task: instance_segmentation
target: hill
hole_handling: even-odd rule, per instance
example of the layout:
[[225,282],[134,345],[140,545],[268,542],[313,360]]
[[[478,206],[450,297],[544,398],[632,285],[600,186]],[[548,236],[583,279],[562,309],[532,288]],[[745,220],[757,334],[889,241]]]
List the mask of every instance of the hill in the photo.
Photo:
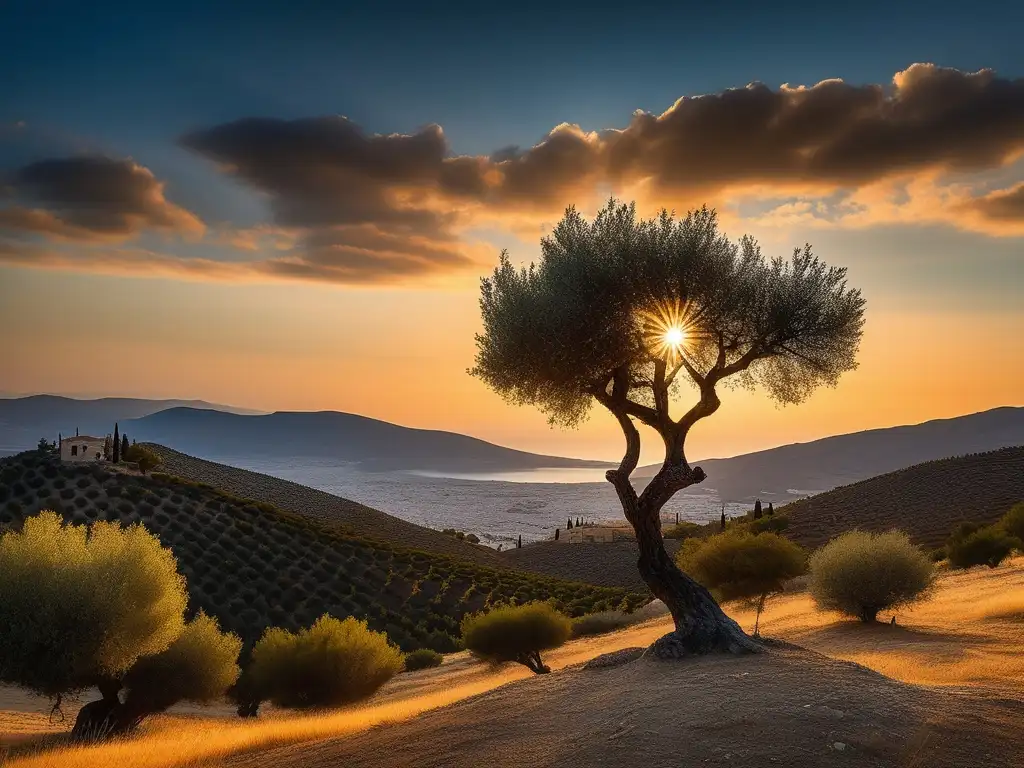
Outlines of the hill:
[[341,524],[355,534],[389,543],[390,545],[449,555],[480,564],[498,567],[505,563],[498,552],[488,547],[474,545],[436,530],[417,525],[381,511],[329,493],[263,474],[193,457],[158,444],[145,444],[162,457],[161,471],[191,482],[204,483],[239,497],[262,500],[291,513],[318,518],[330,523]]
[[252,414],[257,412],[198,400],[159,400],[128,398],[106,398],[86,400],[50,395],[34,395],[15,398],[0,398],[0,449],[19,451],[35,447],[41,437],[56,441],[58,432],[70,437],[78,429],[83,434],[105,435],[113,431],[114,423],[142,417],[170,408],[183,407],[199,410],[213,410]]
[[445,707],[344,738],[327,738],[234,755],[216,764],[238,768],[272,765],[286,768],[418,766],[424,768],[475,768],[479,766],[603,766],[607,768],[726,765],[736,768],[853,766],[876,768],[992,766],[1013,768],[1024,755],[1017,732],[1024,709],[1019,701],[982,698],[896,682],[860,665],[840,661],[780,642],[767,653],[754,656],[707,655],[676,664],[643,657],[602,667],[586,664],[538,678],[514,682]]
[[[756,497],[776,503],[827,490],[928,461],[1024,444],[1024,407],[1004,407],[956,418],[933,420],[919,424],[872,430],[830,437],[806,443],[788,445],[726,459],[710,459],[697,462],[709,476],[704,485],[715,488],[722,501],[752,501]],[[651,476],[658,468],[649,466],[637,470],[637,477]]]
[[477,471],[573,467],[607,467],[607,463],[540,455],[514,450],[456,433],[410,428],[358,415],[331,411],[317,412],[280,412],[264,415],[240,415],[208,410],[173,408],[128,422],[125,428],[135,439],[163,444],[185,453],[210,457],[299,458],[329,459],[353,464],[366,471],[423,470],[472,472]]
[[855,528],[877,532],[897,528],[907,531],[914,541],[929,548],[939,547],[959,521],[970,520],[989,523],[999,518],[1014,504],[1024,499],[1024,446],[927,462],[842,487],[785,505],[776,511],[789,515],[790,522],[786,535],[806,547],[815,548],[839,533]]
[[26,516],[50,508],[76,524],[109,519],[125,524],[140,522],[174,552],[189,588],[189,612],[202,609],[248,641],[256,640],[270,624],[294,630],[308,625],[324,613],[365,618],[374,629],[383,630],[405,650],[428,646],[445,652],[455,649],[462,615],[498,602],[550,599],[572,615],[618,607],[630,610],[647,602],[650,596],[622,589],[598,587],[476,564],[447,555],[396,547],[355,534],[340,525],[288,512],[267,502],[244,499],[208,486],[165,475],[142,476],[113,471],[100,465],[68,465],[31,451],[0,461],[0,528],[19,527]]

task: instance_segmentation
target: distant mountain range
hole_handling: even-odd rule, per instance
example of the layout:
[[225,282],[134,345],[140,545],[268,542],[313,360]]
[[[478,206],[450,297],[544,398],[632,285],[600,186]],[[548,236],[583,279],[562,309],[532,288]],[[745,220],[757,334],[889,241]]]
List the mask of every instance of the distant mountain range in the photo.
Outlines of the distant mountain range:
[[52,395],[34,395],[16,398],[0,398],[0,450],[18,451],[35,446],[42,436],[55,441],[59,433],[71,437],[77,428],[81,434],[100,436],[112,432],[115,422],[142,417],[171,408],[179,407],[230,412],[240,414],[255,414],[260,412],[198,400],[158,400],[127,398],[78,399]]
[[351,463],[366,471],[420,470],[443,472],[476,472],[522,470],[538,468],[609,467],[609,463],[541,455],[510,449],[458,433],[410,428],[358,415],[331,411],[315,412],[278,412],[266,415],[246,416],[207,410],[173,408],[125,423],[124,429],[135,439],[158,443],[192,455],[227,459],[232,458],[281,459],[306,458]]
[[[43,395],[0,401],[0,449],[22,450],[34,446],[42,434],[54,439],[57,433],[107,434],[116,420],[132,439],[158,443],[191,455],[226,461],[233,459],[289,462],[298,458],[323,463],[351,464],[365,471],[414,470],[457,473],[490,472],[553,468],[605,468],[612,464],[517,451],[458,433],[410,428],[362,416],[334,411],[257,413],[200,401],[126,399],[77,400]],[[730,458],[698,461],[709,476],[703,487],[714,489],[723,501],[788,501],[931,460],[1024,444],[1024,407],[1003,407],[975,414],[905,426],[871,430],[779,447]],[[637,470],[638,486],[657,469],[656,465]]]
[[[715,488],[723,501],[750,501],[759,496],[763,502],[789,500],[824,491],[928,461],[1024,445],[1024,407],[1002,407],[970,415],[924,422],[920,424],[870,430],[825,438],[811,442],[792,444],[730,458],[696,461],[708,475],[705,485]],[[658,465],[638,468],[636,475],[641,478],[653,475]]]

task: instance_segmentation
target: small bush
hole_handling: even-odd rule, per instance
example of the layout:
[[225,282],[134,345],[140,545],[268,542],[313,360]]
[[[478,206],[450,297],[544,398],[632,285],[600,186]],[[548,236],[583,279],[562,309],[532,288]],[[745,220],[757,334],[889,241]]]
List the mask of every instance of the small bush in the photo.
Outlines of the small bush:
[[967,568],[979,565],[986,565],[994,569],[1010,556],[1014,549],[1022,546],[1020,540],[1012,536],[1002,526],[994,525],[978,529],[964,538],[951,541],[947,546],[950,565],[956,568]]
[[159,455],[150,449],[139,445],[131,445],[121,460],[137,464],[143,475],[161,464],[161,459]]
[[1010,535],[1023,542],[1024,542],[1024,500],[1014,506],[1004,515],[999,524]]
[[220,698],[236,680],[240,671],[236,663],[241,649],[241,640],[234,634],[221,632],[215,619],[201,612],[184,627],[181,635],[164,651],[158,654],[141,658],[129,671],[125,678],[126,692],[125,703],[130,707],[143,709],[148,713],[158,713],[181,701],[204,703]]
[[[723,602],[734,600],[751,601],[756,605],[755,636],[759,633],[759,617],[769,596],[783,592],[786,581],[802,575],[806,569],[806,556],[799,546],[773,533],[751,534],[740,529],[717,534],[703,541],[688,541],[676,556],[679,567],[710,590]],[[761,517],[755,523],[778,519],[773,517]]]
[[619,630],[637,623],[643,619],[634,614],[629,614],[615,610],[609,610],[588,614],[572,619],[572,637],[580,637],[598,635]]
[[820,608],[838,611],[866,622],[874,621],[880,611],[909,604],[925,597],[934,577],[933,566],[928,557],[912,544],[904,532],[894,531],[880,534],[852,531],[833,539],[810,557],[810,592]]
[[536,673],[546,673],[551,670],[541,661],[540,652],[561,646],[568,640],[572,633],[571,620],[546,603],[536,602],[517,606],[503,606],[484,613],[464,617],[461,626],[463,644],[476,655],[493,662],[515,661],[526,666]]
[[405,670],[410,672],[428,668],[439,667],[443,662],[443,655],[433,650],[425,649],[418,649],[405,655]]
[[703,527],[692,522],[686,521],[681,522],[665,529],[662,536],[667,539],[678,539],[683,540],[699,536],[703,533]]
[[350,617],[342,621],[324,614],[309,628],[294,634],[279,628],[268,629],[253,650],[252,661],[247,673],[252,675],[252,686],[259,700],[269,700],[279,707],[306,708],[338,706],[368,697],[402,669],[404,660],[400,651],[389,642],[386,635],[369,629],[366,622]]

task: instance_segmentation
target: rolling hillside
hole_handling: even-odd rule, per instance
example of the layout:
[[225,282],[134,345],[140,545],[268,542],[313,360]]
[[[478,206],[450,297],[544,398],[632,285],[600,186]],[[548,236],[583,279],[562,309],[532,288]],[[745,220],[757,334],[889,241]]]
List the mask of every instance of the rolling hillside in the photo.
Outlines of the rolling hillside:
[[158,444],[146,444],[162,457],[161,471],[194,482],[205,483],[234,495],[268,502],[288,512],[318,518],[331,523],[340,524],[357,535],[382,541],[391,545],[450,555],[483,565],[500,566],[504,561],[496,551],[488,547],[471,544],[435,530],[414,524],[365,505],[309,487],[259,473],[193,457]]
[[0,461],[0,529],[19,528],[24,518],[43,509],[52,509],[73,523],[112,520],[125,524],[140,522],[172,550],[188,583],[190,612],[202,609],[248,641],[256,640],[269,625],[295,629],[308,625],[324,613],[365,618],[374,629],[383,630],[406,651],[421,646],[446,652],[455,649],[462,615],[497,602],[553,599],[563,610],[573,615],[613,608],[633,609],[649,601],[649,595],[624,589],[604,588],[471,563],[451,556],[395,547],[350,533],[338,525],[283,510],[264,500],[247,500],[214,488],[161,474],[144,477],[94,465],[68,465],[33,451]]
[[786,535],[806,547],[815,548],[839,533],[855,528],[877,532],[897,528],[907,531],[914,541],[929,548],[939,547],[958,523],[967,520],[989,523],[999,518],[1014,504],[1024,499],[1024,447],[1012,447],[996,451],[932,461],[869,479],[788,504],[776,511],[789,515],[791,523]]
[[[872,430],[830,437],[806,443],[788,445],[730,458],[696,461],[708,475],[705,485],[715,488],[722,501],[752,501],[756,497],[776,503],[824,491],[932,460],[987,451],[1024,444],[1024,407],[1004,407],[954,418],[934,420],[919,424]],[[636,477],[651,476],[658,467],[642,467],[637,470]]]
[[605,463],[539,455],[510,449],[464,435],[449,432],[409,428],[358,415],[331,411],[319,412],[284,412],[255,416],[248,416],[205,410],[173,408],[128,422],[123,428],[134,438],[169,446],[184,453],[213,457],[291,458],[299,457],[325,459],[354,464],[366,471],[411,470],[459,471],[463,472],[558,467],[612,466]]

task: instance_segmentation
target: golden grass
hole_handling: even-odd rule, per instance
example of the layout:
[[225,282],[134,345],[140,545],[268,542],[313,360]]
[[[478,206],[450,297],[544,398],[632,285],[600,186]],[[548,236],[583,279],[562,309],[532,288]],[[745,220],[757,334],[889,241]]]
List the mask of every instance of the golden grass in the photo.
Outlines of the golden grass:
[[[789,595],[770,602],[761,623],[764,634],[788,640],[836,658],[857,662],[895,679],[915,684],[970,687],[1024,699],[1024,557],[1000,568],[942,572],[932,599],[898,614],[896,628],[885,623],[869,626],[815,610],[809,595]],[[4,768],[124,768],[193,768],[216,764],[220,757],[309,741],[345,736],[379,725],[415,717],[420,714],[531,676],[524,666],[510,664],[496,669],[476,662],[464,653],[448,657],[442,667],[399,676],[364,706],[323,713],[300,715],[271,712],[255,721],[204,717],[164,716],[156,719],[137,736],[116,742],[90,746],[64,745],[9,759]],[[576,640],[544,657],[555,670],[619,649],[648,644],[670,628],[670,621],[657,619],[619,632]],[[753,628],[753,611],[741,610],[731,612],[746,628]],[[13,734],[4,717],[0,720],[6,742]]]

